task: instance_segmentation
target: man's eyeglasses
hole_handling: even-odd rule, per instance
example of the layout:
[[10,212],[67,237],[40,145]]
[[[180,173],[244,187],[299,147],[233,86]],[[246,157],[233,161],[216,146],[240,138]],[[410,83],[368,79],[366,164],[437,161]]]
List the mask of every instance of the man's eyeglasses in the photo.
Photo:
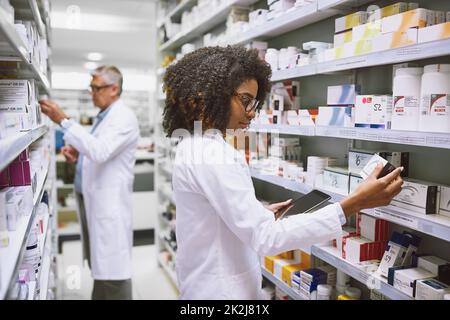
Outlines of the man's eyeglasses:
[[90,89],[89,91],[93,93],[98,92],[105,88],[112,86],[112,84],[110,84],[108,85],[99,86],[95,85],[89,85]]
[[253,111],[258,111],[261,109],[262,105],[261,101],[260,101],[245,94],[236,93],[233,95],[237,96],[241,103],[244,108],[245,112],[249,113]]

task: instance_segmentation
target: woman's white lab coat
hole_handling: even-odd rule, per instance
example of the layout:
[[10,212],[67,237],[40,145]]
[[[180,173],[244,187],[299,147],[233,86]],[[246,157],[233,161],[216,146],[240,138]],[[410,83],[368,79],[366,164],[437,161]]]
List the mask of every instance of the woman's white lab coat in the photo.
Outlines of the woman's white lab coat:
[[273,213],[265,208],[256,198],[248,166],[243,157],[219,135],[212,134],[205,137],[196,136],[185,139],[178,144],[173,175],[173,186],[177,209],[176,230],[178,251],[177,256],[177,273],[181,299],[261,299],[261,277],[260,256],[277,254],[282,252],[325,242],[337,238],[342,232],[340,216],[343,212],[339,204],[330,205],[313,214],[299,215],[276,221]]
[[118,100],[108,108],[112,108],[92,134],[75,122],[65,133],[65,141],[78,150],[83,155],[82,180],[82,187],[89,232],[91,268],[93,278],[97,280],[122,280],[131,278],[132,264],[131,258],[132,244],[132,189],[134,177],[133,170],[135,162],[135,155],[139,134],[138,123],[135,114]]

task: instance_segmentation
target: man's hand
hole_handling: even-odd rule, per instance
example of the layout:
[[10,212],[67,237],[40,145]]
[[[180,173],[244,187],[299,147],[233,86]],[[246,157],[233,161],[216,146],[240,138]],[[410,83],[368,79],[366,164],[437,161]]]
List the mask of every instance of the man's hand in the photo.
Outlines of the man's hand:
[[54,102],[50,100],[40,100],[39,103],[40,103],[42,112],[48,116],[52,121],[58,124],[60,124],[63,119],[67,118],[65,114],[58,105]]
[[346,216],[349,216],[360,211],[361,209],[372,208],[389,205],[393,198],[401,192],[403,181],[400,174],[403,169],[403,167],[396,169],[387,175],[379,179],[376,178],[381,172],[383,168],[383,165],[379,164],[372,173],[353,193],[343,200],[340,203]]
[[62,146],[61,152],[65,158],[67,162],[72,163],[76,163],[78,159],[79,155],[79,151],[71,146],[64,146],[63,148]]
[[290,199],[288,200],[283,202],[271,204],[267,206],[267,209],[273,212],[275,216],[276,219],[286,210],[290,208],[290,205],[292,201],[292,199]]

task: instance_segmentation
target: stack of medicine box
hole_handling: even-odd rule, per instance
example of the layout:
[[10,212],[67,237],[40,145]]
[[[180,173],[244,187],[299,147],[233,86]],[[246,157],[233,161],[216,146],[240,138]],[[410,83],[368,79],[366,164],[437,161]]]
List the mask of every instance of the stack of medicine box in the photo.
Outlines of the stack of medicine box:
[[388,275],[388,283],[404,293],[417,299],[421,299],[426,300],[431,299],[434,295],[438,299],[442,299],[444,294],[449,292],[450,278],[450,265],[448,261],[435,256],[424,255],[420,256],[414,255],[411,264],[403,266],[389,268]]
[[319,113],[317,118],[316,125],[321,126],[354,127],[353,112],[353,108],[355,104],[356,97],[360,92],[360,86],[353,84],[345,84],[347,85],[331,86],[328,87],[327,96],[327,107],[319,107]]
[[418,34],[421,28],[438,24],[441,25],[434,29],[430,28],[426,34],[426,39],[441,39],[446,37],[445,13],[440,11],[436,11],[418,8],[418,3],[413,3],[399,2],[388,6],[367,12],[363,11],[357,12],[341,18],[336,19],[335,26],[334,48],[327,51],[325,55],[327,60],[331,60],[343,58],[400,47],[418,43]]
[[382,259],[379,267],[377,273],[384,277],[388,277],[390,268],[399,267],[410,266],[412,262],[412,257],[417,251],[421,241],[421,238],[411,233],[405,231],[402,234],[397,232],[393,232],[387,246]]
[[32,179],[31,175],[31,171],[30,162],[28,156],[28,149],[25,149],[21,154],[8,165],[4,170],[0,172],[0,188],[24,186],[31,185],[32,181],[36,181],[36,179]]
[[336,269],[327,265],[322,267],[312,268],[303,270],[299,272],[296,276],[299,281],[299,292],[301,296],[308,300],[315,300],[315,291],[317,291],[317,286],[320,284],[328,284],[332,286],[336,285]]
[[35,128],[41,124],[41,115],[37,100],[38,94],[36,83],[32,80],[14,80],[0,79],[0,138],[4,138],[21,132],[28,131]]
[[310,255],[300,250],[295,250],[293,251],[289,251],[276,256],[268,256],[264,257],[264,266],[267,271],[271,273],[277,278],[285,283],[289,286],[293,285],[292,284],[292,278],[296,272],[310,267]]
[[358,218],[356,236],[346,236],[342,238],[342,258],[343,258],[353,263],[358,263],[366,261],[380,260],[384,254],[389,236],[389,225],[387,221],[359,213]]
[[300,83],[297,81],[287,80],[285,81],[276,83],[272,86],[271,90],[270,99],[270,103],[269,107],[271,111],[272,117],[272,124],[287,124],[287,110],[297,111],[300,107],[300,100],[299,93]]

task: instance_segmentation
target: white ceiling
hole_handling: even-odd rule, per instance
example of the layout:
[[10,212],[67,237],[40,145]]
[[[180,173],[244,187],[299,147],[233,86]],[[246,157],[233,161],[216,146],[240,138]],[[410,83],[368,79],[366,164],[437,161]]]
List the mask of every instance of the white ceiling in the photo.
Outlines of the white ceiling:
[[[105,59],[98,64],[113,64],[123,69],[128,69],[143,72],[154,68],[156,51],[155,46],[156,38],[155,15],[155,1],[147,0],[54,0],[50,3],[52,7],[51,17],[52,21],[52,70],[60,70],[83,71],[83,65],[87,60],[86,55],[90,52],[101,52]],[[70,13],[77,9],[74,5],[78,6],[80,14],[74,15]]]

